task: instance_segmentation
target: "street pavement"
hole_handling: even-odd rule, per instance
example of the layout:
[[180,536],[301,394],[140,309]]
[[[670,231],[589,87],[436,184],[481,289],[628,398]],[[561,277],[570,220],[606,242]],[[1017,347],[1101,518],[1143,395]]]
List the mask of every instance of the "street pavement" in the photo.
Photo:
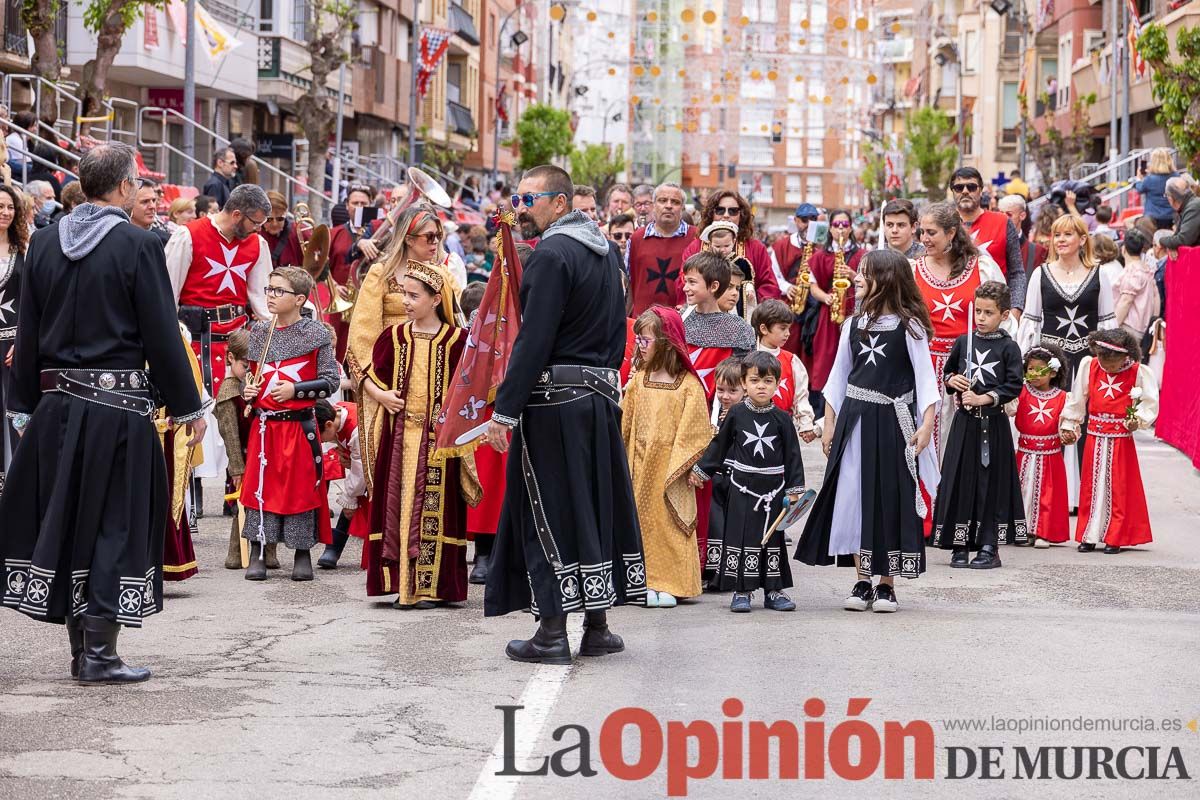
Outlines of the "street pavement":
[[[885,720],[928,720],[936,737],[934,780],[902,780],[884,780],[882,765],[863,781],[844,780],[826,762],[825,779],[740,780],[715,777],[686,784],[689,798],[864,797],[1069,798],[1196,797],[1193,780],[1013,780],[1013,746],[1160,746],[1159,769],[1176,746],[1189,776],[1200,774],[1200,734],[1189,729],[1035,733],[948,730],[945,720],[993,718],[1144,720],[1185,724],[1200,715],[1198,584],[1200,576],[1200,477],[1176,451],[1139,434],[1139,449],[1155,534],[1153,545],[1120,555],[1078,554],[1073,545],[1044,550],[1004,548],[1002,570],[949,570],[947,553],[931,552],[929,573],[898,585],[900,614],[855,614],[840,609],[853,580],[852,571],[794,566],[796,613],[780,614],[757,607],[749,616],[728,613],[728,595],[709,594],[671,610],[617,609],[609,619],[628,644],[626,652],[565,667],[519,665],[502,657],[504,643],[533,632],[530,616],[484,619],[480,586],[461,608],[406,612],[365,597],[357,541],[352,541],[337,572],[320,571],[312,584],[289,581],[290,552],[267,583],[250,583],[222,567],[230,520],[217,515],[214,484],[196,548],[202,572],[183,584],[168,585],[165,612],[120,638],[125,659],[154,669],[153,680],[133,687],[83,687],[69,680],[66,631],[7,611],[0,616],[0,798],[386,798],[559,799],[667,797],[667,759],[644,781],[620,781],[601,760],[600,731],[608,714],[627,706],[645,708],[661,722],[752,720],[805,722],[805,700],[823,699],[826,737],[846,719],[848,698],[871,698],[860,717],[882,732]],[[562,725],[586,727],[594,777],[498,776],[504,718],[495,705],[518,705],[513,751],[541,757],[579,742],[577,728],[551,738]],[[947,747],[1005,747],[1003,780],[947,779]],[[823,462],[816,444],[804,448],[811,484],[818,487]],[[625,759],[637,762],[639,736],[625,731]],[[741,699],[745,712],[726,717],[721,702]],[[578,768],[579,752],[564,757],[568,769]],[[570,629],[577,645],[580,622],[573,616]]]

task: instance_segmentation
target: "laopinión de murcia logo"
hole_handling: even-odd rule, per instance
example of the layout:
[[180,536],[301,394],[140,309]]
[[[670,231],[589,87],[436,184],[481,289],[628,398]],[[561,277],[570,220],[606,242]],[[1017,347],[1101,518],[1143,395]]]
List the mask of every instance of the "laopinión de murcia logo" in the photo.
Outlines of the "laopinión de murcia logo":
[[[622,781],[643,781],[665,772],[668,797],[687,797],[691,783],[708,779],[793,781],[834,779],[857,781],[879,776],[895,781],[958,780],[1191,780],[1180,747],[1144,744],[1115,747],[1086,744],[944,745],[944,772],[935,770],[938,745],[934,727],[926,720],[872,722],[862,718],[872,698],[848,698],[843,719],[836,722],[826,719],[827,702],[811,697],[803,704],[803,721],[746,719],[744,702],[730,697],[722,703],[720,720],[662,720],[644,707],[617,708],[605,717],[596,736],[586,725],[565,724],[552,731],[553,751],[519,763],[515,752],[522,705],[496,705],[503,718],[503,758],[499,776],[591,778],[603,772]],[[1171,719],[1158,727],[1125,726],[1123,730],[1170,732],[1195,727]],[[1005,728],[953,725],[942,726],[978,732]]]

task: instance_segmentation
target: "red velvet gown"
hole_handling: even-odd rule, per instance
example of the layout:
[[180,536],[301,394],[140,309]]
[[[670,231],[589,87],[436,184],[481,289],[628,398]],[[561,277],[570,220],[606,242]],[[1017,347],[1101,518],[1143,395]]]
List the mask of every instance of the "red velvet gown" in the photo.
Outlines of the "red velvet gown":
[[1018,468],[1029,536],[1041,538],[1053,543],[1067,542],[1070,537],[1067,478],[1062,444],[1059,434],[1059,421],[1069,393],[1055,387],[1043,392],[1026,385],[1019,396],[1015,424],[1018,434]]
[[1096,358],[1088,363],[1087,422],[1087,441],[1081,473],[1081,490],[1075,540],[1122,548],[1152,542],[1150,521],[1133,434],[1125,425],[1126,413],[1133,403],[1131,393],[1139,380],[1139,364],[1134,363],[1114,375],[1105,371]]
[[[837,354],[841,324],[832,322],[829,306],[819,308],[817,327],[813,343],[812,368],[810,372],[810,390],[821,391],[825,385]],[[832,293],[832,283],[835,264],[835,253],[822,249],[814,252],[809,265],[813,284],[819,286],[825,293]],[[854,289],[852,284],[845,294],[844,319],[852,317],[855,305]],[[846,266],[854,273],[865,251],[859,247],[846,259]]]

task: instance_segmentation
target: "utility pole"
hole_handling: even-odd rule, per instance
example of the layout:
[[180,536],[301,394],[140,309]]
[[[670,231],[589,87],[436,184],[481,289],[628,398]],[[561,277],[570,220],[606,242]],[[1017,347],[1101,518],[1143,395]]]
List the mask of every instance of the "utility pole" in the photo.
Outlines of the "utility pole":
[[[195,63],[196,29],[195,22],[196,0],[186,0],[186,37],[184,67],[185,71],[183,93],[183,116],[190,120],[195,113]],[[185,186],[196,186],[193,160],[195,156],[195,129],[190,123],[183,126],[183,150],[186,156],[183,163],[182,182]],[[165,127],[168,120],[164,117],[162,123]],[[163,136],[166,141],[165,130]],[[165,164],[162,169],[166,171]]]
[[[1117,72],[1120,68],[1119,7],[1121,0],[1109,0],[1110,74],[1110,114],[1109,137],[1109,165],[1115,164],[1119,157],[1118,122],[1118,101],[1117,97],[1118,79]],[[1109,171],[1108,182],[1114,182],[1119,178],[1113,166]]]
[[[1026,0],[1020,0],[1020,15],[1018,21],[1020,28],[1020,49],[1021,81],[1026,82],[1026,94],[1030,85],[1028,81],[1029,64],[1027,62],[1027,42],[1028,20],[1026,9]],[[1024,101],[1026,106],[1020,116],[1018,150],[1018,169],[1022,179],[1027,181],[1028,177],[1025,172],[1028,107],[1028,93]]]
[[343,157],[342,158],[343,144],[344,105],[344,90],[346,67],[344,59],[339,67],[338,96],[334,156],[332,182],[332,201],[335,205],[341,198],[340,189],[341,185]]
[[[1131,72],[1132,55],[1128,43],[1128,30],[1129,20],[1128,13],[1122,9],[1120,13],[1121,19],[1120,31],[1122,46],[1122,66],[1123,96],[1121,117],[1120,138],[1121,155],[1126,158],[1131,150],[1130,121],[1130,112]],[[1123,174],[1133,174],[1134,165],[1127,165],[1122,170]],[[1119,180],[1124,176],[1118,175]]]
[[412,37],[410,59],[412,74],[409,108],[408,153],[407,161],[409,167],[416,166],[416,135],[418,108],[417,79],[420,63],[420,0],[413,0]]

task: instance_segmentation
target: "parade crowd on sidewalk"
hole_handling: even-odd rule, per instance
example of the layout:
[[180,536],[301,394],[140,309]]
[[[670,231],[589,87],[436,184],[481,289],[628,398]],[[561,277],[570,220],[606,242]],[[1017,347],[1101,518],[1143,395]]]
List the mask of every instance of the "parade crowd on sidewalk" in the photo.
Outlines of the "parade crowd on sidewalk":
[[[532,611],[538,631],[505,649],[515,661],[570,663],[566,614],[584,612],[583,656],[604,656],[625,649],[606,616],[614,605],[675,609],[706,593],[725,594],[732,613],[796,611],[792,590],[810,566],[852,566],[843,608],[887,614],[902,608],[895,578],[917,579],[931,567],[1001,569],[1007,545],[1115,554],[1153,542],[1134,434],[1155,425],[1164,341],[1165,275],[1184,248],[1200,245],[1200,198],[1194,178],[1175,169],[1170,150],[1154,151],[1144,181],[1146,215],[1122,219],[1074,185],[1058,184],[1035,202],[1020,175],[994,195],[973,167],[954,171],[943,202],[890,201],[875,211],[798,206],[790,232],[764,235],[746,198],[728,189],[693,197],[682,185],[612,186],[602,195],[548,165],[474,198],[487,224],[463,227],[419,189],[351,184],[323,226],[256,184],[234,147],[218,152],[204,197],[166,205],[159,185],[139,178],[133,148],[100,143],[81,157],[78,181],[64,187],[0,184],[0,564],[4,606],[69,629],[72,674],[86,682],[136,682],[150,674],[119,659],[117,633],[163,610],[163,585],[222,565],[198,563],[193,546],[207,486],[230,519],[227,567],[253,582],[318,579],[322,569],[363,569],[365,597],[393,597],[396,610],[457,608],[480,583],[486,616]],[[819,444],[826,458],[822,481],[809,487],[803,465]]]

